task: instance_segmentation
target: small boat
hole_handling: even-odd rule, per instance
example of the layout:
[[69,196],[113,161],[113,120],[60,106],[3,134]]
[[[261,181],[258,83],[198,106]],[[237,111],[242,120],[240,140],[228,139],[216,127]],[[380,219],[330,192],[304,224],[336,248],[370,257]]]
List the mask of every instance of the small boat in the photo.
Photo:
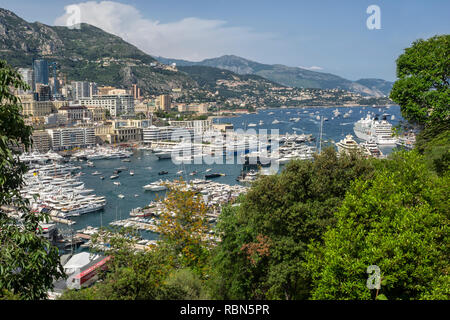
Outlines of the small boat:
[[131,162],[131,160],[127,158],[125,159],[123,159],[122,162]]
[[101,176],[100,179],[103,180],[106,178],[103,176]]
[[129,173],[132,177],[134,175],[134,171],[130,171]]
[[194,171],[190,173],[191,176],[195,175],[199,172],[196,171]]
[[139,195],[137,194],[135,194],[134,197],[139,197]]
[[213,173],[209,174],[206,174],[205,177],[206,179],[210,178],[214,178],[222,176],[225,176],[225,174],[221,173]]
[[161,171],[157,174],[160,175],[168,174],[168,172],[166,171]]
[[125,197],[123,194],[119,194],[118,197],[122,199]]
[[117,186],[121,185],[121,183],[119,182],[113,182],[113,184]]
[[272,124],[276,124],[280,123],[280,121],[276,119],[272,122]]
[[213,169],[209,168],[205,170],[205,172],[209,172]]
[[110,179],[115,179],[119,177],[118,175],[114,175],[110,176]]
[[93,175],[99,175],[102,173],[100,172],[96,171],[91,174]]
[[183,170],[181,170],[176,173],[178,174],[183,174]]

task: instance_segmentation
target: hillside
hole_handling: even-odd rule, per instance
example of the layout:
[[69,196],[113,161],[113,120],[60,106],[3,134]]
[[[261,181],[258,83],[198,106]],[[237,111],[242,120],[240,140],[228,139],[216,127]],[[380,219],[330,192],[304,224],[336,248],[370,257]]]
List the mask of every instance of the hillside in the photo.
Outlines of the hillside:
[[[109,85],[121,88],[128,88],[133,84],[137,84],[145,94],[154,94],[169,93],[175,88],[185,89],[175,98],[179,102],[216,102],[224,105],[244,107],[286,106],[343,104],[347,103],[358,104],[382,104],[390,102],[385,99],[365,99],[358,94],[350,94],[343,90],[336,90],[345,79],[331,75],[278,65],[270,66],[233,56],[226,56],[216,59],[209,59],[199,63],[176,60],[178,68],[169,67],[170,59],[159,58],[159,61],[118,37],[88,24],[82,24],[80,29],[71,29],[59,26],[50,26],[37,22],[31,23],[27,22],[8,10],[0,9],[0,57],[15,67],[31,67],[33,59],[40,58],[56,63],[59,77],[69,80],[84,80],[96,82],[100,85]],[[309,90],[298,87],[308,87],[315,88],[321,86],[335,91],[316,89]],[[371,91],[363,85],[350,82],[349,86],[359,86],[365,90]]]
[[0,59],[4,59],[14,66],[19,67],[31,66],[33,58],[43,58],[47,60],[56,62],[61,73],[66,74],[68,79],[75,80],[88,80],[107,85],[122,87],[137,83],[145,92],[152,93],[169,91],[170,89],[182,87],[187,88],[196,86],[195,82],[183,73],[169,70],[150,56],[120,38],[88,24],[82,24],[80,29],[69,29],[65,27],[49,26],[38,22],[28,23],[10,11],[0,8]]
[[256,62],[232,55],[227,55],[216,58],[208,59],[198,62],[192,62],[184,60],[156,57],[157,60],[165,64],[175,63],[179,66],[190,66],[199,65],[219,68],[231,71],[240,74],[251,74],[258,75],[272,81],[286,86],[302,88],[337,89],[347,90],[353,92],[377,97],[389,94],[392,83],[381,79],[362,79],[357,81],[353,81],[328,73],[317,72],[295,67],[289,67],[281,64],[269,65]]

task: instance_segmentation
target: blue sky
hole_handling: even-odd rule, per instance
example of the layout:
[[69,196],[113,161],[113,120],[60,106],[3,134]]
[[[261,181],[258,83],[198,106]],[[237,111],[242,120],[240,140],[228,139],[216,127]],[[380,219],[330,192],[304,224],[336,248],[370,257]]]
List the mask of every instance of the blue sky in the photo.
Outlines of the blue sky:
[[[436,34],[450,33],[450,0],[421,1],[411,0],[353,0],[279,1],[229,0],[143,0],[107,2],[93,1],[89,2],[58,0],[0,0],[0,7],[11,10],[29,22],[39,21],[51,25],[66,25],[65,6],[78,3],[81,9],[81,20],[98,26],[107,31],[118,35],[150,54],[196,61],[226,54],[233,54],[264,63],[303,67],[318,71],[333,73],[352,80],[363,78],[379,78],[395,81],[395,61],[399,54],[417,38],[427,38]],[[381,11],[381,30],[369,30],[366,26],[366,21],[369,16],[366,12],[367,6],[377,4]]]

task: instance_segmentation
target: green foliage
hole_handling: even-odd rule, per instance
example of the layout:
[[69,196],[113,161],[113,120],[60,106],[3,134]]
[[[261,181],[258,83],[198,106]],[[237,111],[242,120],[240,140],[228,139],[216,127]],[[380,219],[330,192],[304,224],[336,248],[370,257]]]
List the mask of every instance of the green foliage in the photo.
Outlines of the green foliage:
[[397,60],[397,77],[400,79],[395,82],[390,95],[391,99],[400,105],[403,117],[411,122],[426,125],[449,120],[450,92],[449,84],[450,72],[450,35],[442,35],[440,36],[435,36],[427,40],[420,39],[414,42],[410,48],[406,48],[404,53]]
[[305,267],[313,276],[313,299],[373,299],[376,294],[365,287],[368,276],[366,270],[369,265],[377,265],[381,271],[381,275],[386,281],[379,292],[389,299],[426,299],[447,298],[449,278],[448,271],[449,251],[449,210],[450,206],[448,193],[449,175],[438,177],[427,169],[423,158],[416,151],[396,153],[391,160],[382,162],[372,179],[358,179],[349,190],[339,211],[335,215],[338,223],[325,233],[323,244],[319,243],[310,246]]
[[[334,224],[333,214],[338,208],[351,182],[356,178],[369,176],[373,170],[373,165],[370,160],[361,159],[355,154],[338,157],[334,149],[328,148],[313,161],[292,161],[280,175],[265,177],[256,182],[238,207],[228,207],[221,214],[217,229],[223,237],[214,255],[213,268],[215,275],[211,283],[214,291],[218,298],[231,299],[303,299],[309,297],[310,277],[302,267],[307,245],[312,240],[320,241],[322,235],[327,227]],[[249,256],[249,248],[253,249]]]
[[158,299],[167,291],[162,291],[163,282],[173,268],[173,258],[165,246],[155,247],[150,250],[138,251],[134,249],[136,232],[129,229],[120,229],[118,230],[105,230],[93,239],[93,248],[100,242],[108,243],[110,247],[108,253],[112,258],[108,263],[108,271],[101,276],[101,281],[89,288],[78,290],[67,290],[59,299],[70,300],[74,299],[79,300],[85,299],[104,300],[123,300]]
[[168,276],[166,280],[162,289],[163,293],[161,294],[161,298],[167,300],[201,300],[210,299],[205,286],[202,280],[193,272],[189,269],[179,269]]
[[13,220],[0,208],[0,287],[6,291],[0,291],[0,297],[13,295],[22,299],[39,299],[46,298],[47,290],[52,287],[53,277],[63,276],[62,269],[59,260],[58,250],[47,241],[38,235],[42,232],[38,222],[48,221],[48,216],[44,214],[35,214],[30,212],[27,206],[28,202],[20,196],[20,189],[23,184],[23,175],[27,169],[25,165],[19,161],[20,149],[30,150],[31,142],[31,127],[26,126],[20,113],[21,107],[20,102],[12,90],[27,89],[27,85],[21,80],[20,75],[2,60],[0,60],[0,206],[13,206],[22,215],[20,221]]
[[158,230],[164,243],[172,250],[178,265],[182,268],[190,268],[203,278],[206,275],[208,267],[207,261],[209,257],[209,248],[210,246],[207,233],[209,227],[206,218],[207,208],[201,196],[192,190],[186,190],[184,181],[174,181],[182,185],[168,185],[168,191],[163,201],[164,205],[164,209],[159,218]]
[[417,137],[415,148],[422,154],[424,155],[429,167],[441,175],[449,170],[450,162],[450,122],[442,122],[434,125],[425,127]]

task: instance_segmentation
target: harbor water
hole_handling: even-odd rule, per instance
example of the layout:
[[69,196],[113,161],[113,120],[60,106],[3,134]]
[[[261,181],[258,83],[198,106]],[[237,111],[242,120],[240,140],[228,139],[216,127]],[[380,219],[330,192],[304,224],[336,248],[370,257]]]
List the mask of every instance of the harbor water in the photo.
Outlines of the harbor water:
[[[172,180],[181,177],[185,180],[204,178],[207,169],[211,169],[209,173],[222,173],[226,175],[213,179],[217,182],[231,185],[238,184],[236,180],[242,169],[242,164],[186,164],[176,165],[169,159],[159,160],[151,151],[143,150],[135,150],[127,163],[122,159],[100,160],[92,160],[94,167],[87,166],[85,161],[75,163],[82,166],[82,174],[81,179],[85,184],[85,188],[94,189],[97,196],[105,196],[107,203],[103,210],[70,218],[77,222],[69,228],[79,230],[87,226],[99,227],[108,226],[110,222],[128,218],[131,210],[137,207],[143,207],[157,196],[164,196],[165,191],[157,192],[145,191],[142,187],[147,184],[162,179]],[[235,129],[267,129],[270,135],[270,129],[278,129],[280,134],[293,133],[302,134],[311,134],[317,139],[314,143],[318,144],[320,129],[320,117],[329,118],[323,122],[322,133],[322,140],[331,143],[337,142],[348,134],[352,134],[357,142],[362,142],[355,137],[353,130],[353,124],[369,113],[381,115],[385,113],[389,114],[387,120],[395,127],[402,119],[398,105],[389,108],[355,107],[340,107],[341,116],[333,119],[333,111],[337,107],[322,107],[278,109],[269,109],[261,110],[256,114],[243,115],[238,117],[222,118],[215,119],[216,123],[232,123]],[[118,167],[124,167],[128,169],[119,173],[119,178],[111,180],[110,177]],[[150,232],[143,232],[143,236],[148,239],[156,239],[157,235]],[[394,147],[385,147],[381,150],[386,154],[390,152]],[[159,171],[168,171],[166,175],[159,175]],[[290,118],[301,118],[296,122]],[[102,175],[91,175],[96,171]],[[280,123],[272,124],[275,119]],[[130,175],[130,170],[134,171],[134,175]],[[120,185],[116,185],[112,182],[120,182]],[[324,141],[322,148],[328,143]],[[104,176],[104,180],[100,180],[100,176]],[[346,118],[341,115],[348,114]],[[195,175],[189,174],[196,171]],[[120,193],[124,198],[119,198]],[[176,173],[182,170],[184,173]]]

